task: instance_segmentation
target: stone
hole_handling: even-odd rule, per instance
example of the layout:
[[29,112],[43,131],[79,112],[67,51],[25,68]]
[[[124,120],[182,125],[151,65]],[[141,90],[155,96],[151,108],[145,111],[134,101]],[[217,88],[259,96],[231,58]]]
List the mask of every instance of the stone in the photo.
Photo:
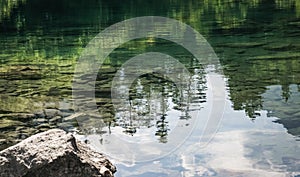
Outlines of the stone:
[[33,122],[39,124],[44,123],[49,121],[45,118],[36,118],[38,119],[34,119]]
[[52,118],[58,115],[59,114],[59,110],[55,109],[45,109],[44,111],[47,118]]
[[13,177],[11,176],[25,177],[29,176],[34,177],[45,176],[46,173],[48,177],[81,177],[88,176],[109,177],[113,177],[116,171],[116,167],[101,153],[94,151],[83,142],[79,141],[71,134],[59,129],[52,129],[45,132],[34,135],[24,140],[19,143],[0,152],[0,177]]
[[62,123],[57,123],[57,127],[58,127],[67,131],[69,131],[73,129],[74,129],[74,123],[72,122],[60,122]]
[[76,118],[83,115],[82,113],[77,113],[73,114],[69,116],[63,118],[64,121],[71,121],[76,120]]
[[50,124],[48,123],[43,123],[41,124],[36,126],[37,129],[46,129],[46,130],[50,129]]
[[57,109],[58,107],[57,103],[53,102],[46,102],[44,106],[46,109]]
[[61,118],[67,117],[75,113],[70,111],[69,112],[63,111],[65,110],[60,110],[60,111],[58,115],[58,116],[63,117]]
[[57,122],[62,120],[62,117],[60,116],[56,116],[52,118],[48,121],[51,122]]
[[41,111],[38,111],[34,113],[36,117],[40,118],[44,118],[45,116],[44,111],[40,110]]

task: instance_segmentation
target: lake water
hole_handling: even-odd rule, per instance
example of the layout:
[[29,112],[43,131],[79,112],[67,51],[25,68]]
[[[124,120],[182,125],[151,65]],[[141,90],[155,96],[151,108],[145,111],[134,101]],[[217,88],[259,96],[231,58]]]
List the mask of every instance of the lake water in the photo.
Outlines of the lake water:
[[[139,1],[107,1],[95,0],[88,3],[82,0],[68,1],[46,0],[42,2],[35,0],[22,0],[18,1],[2,0],[0,7],[0,149],[4,149],[36,133],[58,127],[76,133],[78,137],[108,155],[117,166],[116,177],[133,176],[187,176],[300,176],[300,2],[296,0],[284,0],[264,1],[260,0],[238,1],[188,1],[174,0],[149,2]],[[91,101],[81,90],[75,90],[76,98],[72,97],[72,87],[75,83],[89,87],[91,76],[87,74],[78,76],[76,65],[86,46],[101,31],[118,22],[140,16],[160,16],[175,19],[189,25],[203,36],[213,49],[220,62],[213,66],[201,63],[186,49],[170,41],[160,38],[147,37],[126,42],[110,53],[99,69],[95,83],[95,100]],[[143,74],[133,80],[130,86],[118,85],[118,91],[123,94],[129,93],[124,105],[120,100],[111,100],[111,91],[112,83],[122,83],[126,76],[137,74],[136,66],[132,62],[129,66],[131,73],[126,73],[125,66],[129,59],[148,52],[157,52],[174,57],[179,65],[171,59],[164,61],[157,60],[161,55],[148,59],[146,65],[169,74],[165,75],[142,67]],[[75,110],[74,99],[78,107],[92,108],[88,114]],[[178,87],[171,76],[186,84],[184,88]],[[210,125],[208,119],[216,114],[219,119]],[[183,66],[189,74],[188,78],[181,75]],[[217,102],[218,93],[225,97]],[[168,28],[161,28],[162,33]],[[213,127],[209,132],[206,127]]]

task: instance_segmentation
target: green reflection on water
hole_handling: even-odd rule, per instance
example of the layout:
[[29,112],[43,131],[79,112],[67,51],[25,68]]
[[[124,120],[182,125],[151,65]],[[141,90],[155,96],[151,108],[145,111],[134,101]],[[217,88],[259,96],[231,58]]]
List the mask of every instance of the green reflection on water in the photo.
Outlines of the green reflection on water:
[[[146,15],[159,15],[177,19],[190,25],[206,37],[216,51],[224,68],[224,74],[228,81],[228,87],[234,110],[244,110],[249,117],[253,119],[259,115],[259,110],[277,106],[277,102],[290,103],[291,97],[296,96],[290,92],[290,84],[299,85],[300,51],[299,30],[300,2],[296,0],[285,1],[281,0],[266,2],[258,0],[244,1],[219,1],[215,0],[193,1],[162,1],[150,3],[143,1],[125,1],[121,3],[114,1],[95,1],[87,3],[83,1],[40,1],[35,0],[27,1],[17,1],[1,0],[0,7],[0,83],[1,105],[0,110],[2,123],[0,138],[3,147],[29,135],[55,126],[70,127],[77,124],[73,120],[65,121],[61,118],[72,115],[71,92],[71,85],[75,63],[86,44],[101,30],[116,22],[129,18]],[[165,52],[180,60],[192,71],[200,65],[193,63],[192,56],[173,44],[162,40],[148,38],[130,42],[121,46],[106,60],[105,65],[98,77],[97,104],[101,107],[100,112],[103,117],[107,118],[105,126],[113,122],[112,126],[117,126],[109,99],[110,83],[116,70],[129,58],[141,53],[150,51]],[[274,100],[272,105],[265,108],[262,96],[271,85],[280,85],[282,89],[279,100]],[[294,113],[290,116],[278,112],[272,116],[277,116],[285,121],[279,121],[289,129],[291,122],[299,122],[298,114]],[[165,142],[166,127],[157,125],[157,132],[162,134],[161,141]],[[175,88],[169,82],[168,89],[173,99],[177,100]],[[298,126],[293,128],[292,134],[296,135],[300,134]],[[199,98],[194,100],[201,102],[205,97],[199,93]],[[144,86],[148,84],[144,78],[140,78]],[[298,112],[298,108],[292,108],[291,112]],[[203,76],[203,73],[194,73],[195,76]],[[204,80],[200,85],[206,85]],[[143,92],[149,93],[150,89]]]

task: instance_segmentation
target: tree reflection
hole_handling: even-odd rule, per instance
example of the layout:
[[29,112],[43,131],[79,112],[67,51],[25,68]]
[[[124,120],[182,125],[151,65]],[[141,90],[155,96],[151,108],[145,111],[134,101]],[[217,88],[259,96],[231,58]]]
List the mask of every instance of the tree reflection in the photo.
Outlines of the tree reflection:
[[[148,3],[144,1],[137,1],[133,3],[129,1],[124,1],[121,3],[118,1],[99,1],[96,3],[87,3],[83,0],[78,0],[72,1],[64,0],[60,1],[56,0],[46,0],[42,2],[34,0],[30,1],[22,0],[0,0],[0,23],[5,19],[7,19],[15,25],[15,29],[19,29],[20,23],[20,19],[24,19],[24,26],[37,25],[32,22],[42,22],[46,20],[52,21],[62,15],[67,15],[64,20],[70,20],[82,23],[85,21],[90,21],[90,23],[95,23],[100,17],[102,21],[109,19],[119,18],[117,21],[138,16],[153,15],[168,16],[185,22],[198,29],[203,33],[209,32],[212,28],[207,28],[208,25],[202,23],[209,15],[212,21],[211,27],[217,26],[224,30],[233,29],[245,24],[245,21],[248,16],[250,11],[261,6],[268,4],[273,5],[277,9],[284,9],[293,10],[299,18],[300,12],[300,3],[296,0],[277,0],[265,2],[262,0],[233,1],[221,0],[207,0],[195,1],[171,0],[155,1],[151,3]],[[25,4],[25,10],[24,14],[15,12],[16,8],[18,8],[18,4]],[[123,14],[123,16],[116,17],[116,14]],[[34,6],[35,10],[31,10]],[[55,25],[55,20],[52,25]],[[88,17],[84,15],[90,15]],[[42,13],[38,15],[37,13]]]
[[[155,128],[155,132],[152,133],[158,137],[159,142],[163,143],[167,143],[168,139],[167,138],[169,133],[174,125],[174,121],[179,120],[189,120],[191,117],[189,112],[201,109],[201,104],[205,102],[205,88],[204,73],[203,71],[197,62],[190,62],[190,68],[198,68],[196,69],[190,69],[191,73],[187,87],[183,89],[178,89],[174,83],[164,76],[162,76],[158,73],[148,73],[141,76],[131,85],[129,99],[129,107],[122,107],[121,110],[116,110],[115,116],[116,125],[123,127],[125,133],[134,136],[134,134],[138,133],[139,129],[144,129]],[[179,113],[174,114],[174,111]],[[176,117],[173,115],[179,115]]]
[[0,0],[0,23],[5,19],[9,19],[11,14],[12,13],[14,8],[17,8],[19,4],[23,4],[26,3],[26,0]]

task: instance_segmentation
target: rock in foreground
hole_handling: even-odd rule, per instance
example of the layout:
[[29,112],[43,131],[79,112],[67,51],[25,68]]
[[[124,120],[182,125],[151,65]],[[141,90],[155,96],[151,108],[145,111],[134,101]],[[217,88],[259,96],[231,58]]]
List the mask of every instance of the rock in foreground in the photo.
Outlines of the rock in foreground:
[[11,147],[0,152],[0,177],[41,177],[45,176],[50,177],[89,177],[93,176],[104,177],[111,177],[116,171],[116,167],[102,154],[92,150],[85,144],[75,139],[71,134],[59,129],[52,129],[52,130],[34,135]]

